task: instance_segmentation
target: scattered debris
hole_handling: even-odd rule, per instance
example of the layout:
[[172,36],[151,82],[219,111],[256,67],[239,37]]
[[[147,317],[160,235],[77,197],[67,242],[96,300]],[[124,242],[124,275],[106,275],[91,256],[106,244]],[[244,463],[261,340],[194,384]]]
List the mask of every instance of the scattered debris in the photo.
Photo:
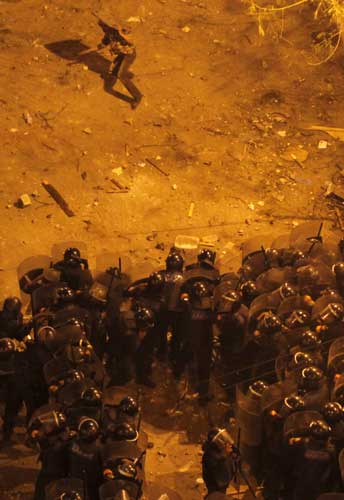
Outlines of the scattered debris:
[[83,129],[83,133],[88,134],[86,135],[91,135],[92,133],[92,132],[91,128],[90,128],[86,127],[88,128]]
[[285,130],[280,130],[276,132],[278,133],[277,134],[281,137],[286,137],[287,133]]
[[313,125],[305,127],[305,129],[310,130],[318,131],[322,131],[333,137],[342,141],[344,141],[344,128],[329,127],[317,125]]
[[264,201],[258,201],[257,204],[258,205],[261,207],[262,207],[266,204],[265,203]]
[[299,164],[300,163],[301,164],[305,161],[307,160],[309,153],[301,147],[297,147],[291,146],[285,150],[283,154],[281,154],[281,158],[287,161],[295,161]]
[[24,194],[20,196],[17,202],[17,206],[20,208],[25,208],[33,204],[32,203],[30,196],[28,194]]
[[31,126],[33,122],[33,119],[29,112],[24,112],[23,114],[23,118],[25,122],[26,123]]
[[328,146],[328,142],[324,140],[320,140],[318,144],[318,149],[327,149]]
[[153,233],[147,236],[146,239],[148,241],[152,241],[156,238],[158,234],[157,232],[153,232]]
[[17,133],[18,131],[18,129],[16,128],[12,128],[8,130],[12,133]]
[[112,173],[118,176],[122,175],[123,171],[123,168],[122,167],[119,167],[112,169]]
[[148,158],[146,158],[145,161],[146,161],[163,175],[168,177],[169,175],[169,173],[165,172],[163,169],[150,159]]
[[195,249],[197,249],[201,240],[198,237],[186,235],[178,235],[175,240],[174,245],[176,248],[188,250]]
[[84,171],[81,173],[81,177],[83,181],[84,179],[84,182],[87,178],[87,173],[88,172]]
[[335,211],[337,218],[340,229],[344,232],[344,225],[342,215],[338,207],[335,207]]
[[68,217],[72,217],[76,215],[75,214],[70,208],[68,204],[54,186],[47,182],[49,181],[43,180],[42,185],[45,189],[64,212]]
[[165,251],[165,244],[161,242],[162,243],[157,243],[155,247],[157,249],[163,251]]
[[143,18],[142,18],[138,16],[133,16],[129,17],[126,21],[126,22],[131,23],[143,23]]
[[129,188],[128,187],[123,185],[118,181],[114,179],[110,179],[110,183],[111,182],[117,187],[119,191],[116,192],[128,192],[129,190]]
[[255,210],[255,205],[253,203],[249,203],[248,206],[249,209],[253,211]]
[[184,33],[188,33],[192,30],[191,29],[190,27],[186,25],[186,26],[183,27],[182,30]]
[[173,190],[176,190],[177,188],[177,184],[173,184],[172,187]]
[[195,206],[195,203],[193,202],[191,202],[188,213],[188,217],[191,218],[193,215],[194,210]]

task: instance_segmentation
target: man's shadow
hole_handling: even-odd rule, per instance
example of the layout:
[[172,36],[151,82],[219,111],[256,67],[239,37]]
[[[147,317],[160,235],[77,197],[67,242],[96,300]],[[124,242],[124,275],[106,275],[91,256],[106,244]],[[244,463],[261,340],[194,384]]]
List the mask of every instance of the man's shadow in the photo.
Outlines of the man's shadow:
[[83,64],[87,66],[89,70],[100,75],[104,82],[104,91],[111,95],[128,103],[132,103],[132,98],[113,89],[116,82],[117,78],[109,73],[109,70],[111,62],[95,51],[85,54],[81,54],[91,48],[78,39],[71,39],[50,43],[45,45],[45,48],[54,54],[70,62],[69,64]]

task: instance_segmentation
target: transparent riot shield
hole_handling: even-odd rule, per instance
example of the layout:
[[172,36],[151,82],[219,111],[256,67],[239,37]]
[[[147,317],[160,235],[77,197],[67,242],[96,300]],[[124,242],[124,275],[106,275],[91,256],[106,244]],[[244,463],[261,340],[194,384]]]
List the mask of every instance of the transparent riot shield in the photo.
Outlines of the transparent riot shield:
[[67,358],[63,356],[59,356],[58,358],[53,358],[44,365],[43,370],[44,377],[45,381],[48,386],[64,378],[73,368],[70,362]]
[[249,322],[256,320],[259,316],[261,314],[266,311],[270,311],[275,312],[277,310],[279,303],[276,304],[276,297],[269,293],[261,295],[254,299],[250,306],[249,315]]
[[339,397],[344,393],[344,375],[342,374],[338,375],[340,376],[335,377],[334,384],[334,386],[331,393],[331,401],[338,401]]
[[250,446],[259,446],[262,441],[262,417],[261,400],[245,394],[242,386],[236,385],[236,412],[237,424],[241,431],[241,440],[243,444]]
[[31,297],[32,312],[33,316],[38,313],[39,313],[41,309],[49,309],[53,308],[56,304],[58,298],[57,294],[57,290],[61,287],[66,287],[68,284],[61,282],[57,281],[59,282],[48,283],[41,286],[33,291]]
[[50,267],[51,263],[51,257],[47,255],[39,255],[35,256],[31,256],[20,263],[17,269],[17,274],[19,283],[19,287],[21,292],[21,297],[24,303],[28,303],[28,299],[27,295],[30,295],[35,289],[39,288],[42,284],[46,283],[45,274]]
[[321,222],[317,221],[310,221],[299,225],[292,230],[290,234],[290,247],[295,249],[300,250],[306,254],[312,256],[312,252],[315,251],[316,247],[322,245],[322,231],[323,227]]
[[268,265],[265,253],[266,249],[271,247],[271,236],[266,236],[262,235],[250,239],[243,243],[242,248],[242,263],[245,270],[244,272],[244,276],[246,280],[255,279],[263,272],[267,269]]
[[308,300],[306,296],[301,296],[297,295],[297,296],[288,297],[282,301],[277,310],[278,315],[282,321],[286,320],[295,310],[303,310],[311,314],[312,308],[312,303]]
[[339,337],[332,342],[329,349],[328,358],[328,368],[329,372],[333,375],[337,373],[344,373],[344,337]]
[[290,233],[286,233],[277,237],[271,244],[271,248],[278,249],[278,250],[283,249],[289,248],[290,244]]
[[289,438],[302,437],[307,435],[309,431],[309,424],[314,420],[323,420],[322,415],[317,411],[305,410],[307,411],[299,411],[293,413],[287,417],[284,423],[283,431],[284,439],[288,442]]
[[73,478],[64,478],[52,482],[47,485],[45,489],[45,498],[52,500],[61,500],[61,499],[65,493],[66,498],[75,498],[71,496],[73,493],[79,495],[78,500],[86,500],[84,493],[85,490],[83,482],[81,479]]
[[280,287],[283,283],[288,282],[294,282],[296,275],[296,269],[289,267],[285,267],[281,268],[275,267],[264,272],[257,277],[256,281],[256,285],[259,293],[266,293],[271,292],[275,290]]
[[273,410],[279,409],[282,404],[285,397],[285,392],[283,389],[283,384],[279,382],[278,383],[272,384],[263,392],[261,400],[261,408],[262,412],[266,414]]

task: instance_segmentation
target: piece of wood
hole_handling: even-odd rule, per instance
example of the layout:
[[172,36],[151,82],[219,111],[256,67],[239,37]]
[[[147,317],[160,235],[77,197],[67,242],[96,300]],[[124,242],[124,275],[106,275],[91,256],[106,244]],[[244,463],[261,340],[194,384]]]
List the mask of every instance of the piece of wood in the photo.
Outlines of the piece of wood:
[[146,161],[163,175],[168,177],[169,175],[170,174],[166,172],[162,169],[154,162],[151,159],[147,158],[144,160]]
[[341,212],[340,212],[339,208],[335,207],[335,209],[334,209],[336,214],[340,229],[344,232],[344,226]]
[[129,191],[129,188],[128,187],[123,185],[118,181],[112,178],[112,179],[109,180],[116,186],[116,187],[122,191]]
[[48,181],[44,180],[42,183],[42,185],[45,189],[64,212],[68,217],[72,217],[76,215],[75,214],[71,209],[68,204],[62,196],[53,185],[51,185]]

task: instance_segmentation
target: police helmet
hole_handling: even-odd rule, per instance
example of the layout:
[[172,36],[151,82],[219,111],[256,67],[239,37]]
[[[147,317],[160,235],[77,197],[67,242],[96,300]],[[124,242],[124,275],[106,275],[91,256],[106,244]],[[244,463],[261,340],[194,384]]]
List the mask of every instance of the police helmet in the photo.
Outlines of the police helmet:
[[344,262],[341,262],[337,263],[332,266],[332,270],[336,277],[337,278],[344,278]]
[[257,325],[257,330],[263,334],[272,334],[278,332],[282,327],[282,323],[279,317],[270,311],[270,312],[263,313],[263,314]]
[[301,375],[301,384],[304,389],[309,390],[315,390],[319,388],[320,387],[320,383],[323,377],[323,372],[319,368],[312,366],[303,369]]
[[74,247],[70,247],[65,250],[64,255],[64,262],[71,266],[74,266],[79,264],[80,262],[81,254],[79,249]]
[[138,433],[133,426],[128,423],[125,422],[117,425],[110,425],[109,428],[110,433],[112,438],[117,441],[128,441],[133,442],[137,441],[138,437]]
[[144,307],[139,306],[137,310],[135,312],[135,316],[136,324],[138,329],[143,330],[153,328],[155,324],[155,320],[154,313],[151,309]]
[[298,328],[302,326],[307,325],[311,319],[311,316],[309,312],[305,310],[301,309],[295,309],[285,321],[285,325],[289,328],[291,329]]
[[98,437],[100,428],[98,422],[91,418],[85,417],[80,420],[78,427],[78,434],[82,440],[88,441],[92,441],[96,439]]
[[310,435],[317,439],[324,440],[326,440],[330,435],[332,430],[330,426],[325,421],[318,419],[319,420],[314,420],[310,422],[309,427]]
[[133,398],[129,396],[127,396],[120,401],[119,406],[119,410],[124,413],[128,415],[133,417],[137,415],[139,411],[139,407],[137,401]]
[[166,259],[166,267],[167,271],[182,271],[184,263],[184,259],[181,253],[174,251],[169,254]]
[[314,350],[320,346],[321,345],[321,341],[316,333],[311,330],[306,330],[308,331],[303,332],[301,338],[300,345],[307,350]]
[[88,406],[101,406],[102,402],[102,394],[98,389],[94,387],[90,387],[83,391],[81,398],[82,402],[86,404]]
[[252,300],[258,296],[259,294],[255,281],[250,280],[243,282],[240,288],[240,290],[245,300]]
[[3,310],[9,313],[14,316],[16,316],[20,313],[22,305],[22,304],[21,300],[17,297],[16,296],[12,296],[5,299],[3,306]]
[[280,296],[282,300],[292,296],[298,295],[295,289],[287,282],[284,282],[279,288],[279,290]]
[[196,281],[192,286],[191,291],[191,295],[196,299],[201,299],[210,295],[210,292],[208,284],[202,281]]
[[336,402],[329,402],[324,405],[322,410],[322,414],[324,418],[329,424],[333,424],[338,422],[344,419],[344,410],[340,403]]
[[70,491],[68,492],[63,492],[59,498],[59,500],[82,500],[82,498],[78,491]]
[[296,394],[291,394],[284,399],[284,404],[287,409],[291,411],[300,411],[304,409],[305,409],[305,403],[304,399],[300,396]]
[[268,386],[265,382],[261,380],[257,380],[249,386],[248,393],[256,398],[260,398],[268,387]]
[[216,252],[213,251],[208,249],[202,249],[198,255],[197,258],[198,262],[203,262],[211,264],[214,264],[216,259]]
[[165,279],[164,278],[164,274],[160,272],[155,272],[151,274],[148,279],[148,284],[150,288],[159,290],[160,289],[161,289],[164,284]]

